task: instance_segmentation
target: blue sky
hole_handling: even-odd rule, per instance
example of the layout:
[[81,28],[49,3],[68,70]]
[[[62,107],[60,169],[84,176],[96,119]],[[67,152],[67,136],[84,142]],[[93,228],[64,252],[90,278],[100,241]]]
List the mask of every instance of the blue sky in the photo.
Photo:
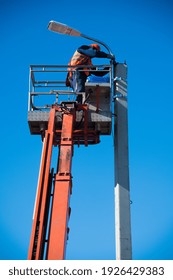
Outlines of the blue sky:
[[[172,201],[173,193],[173,132],[172,125],[173,119],[172,106],[173,100],[172,77],[173,53],[173,6],[170,0],[140,1],[115,0],[86,2],[76,1],[20,1],[0,0],[0,30],[1,38],[0,53],[1,107],[0,168],[1,172],[0,203],[0,259],[27,259],[27,254],[29,243],[42,144],[40,137],[30,135],[27,120],[28,81],[30,64],[67,64],[72,54],[79,45],[91,43],[85,39],[55,34],[47,30],[47,24],[52,19],[69,25],[92,37],[97,38],[109,45],[115,55],[118,62],[127,62],[128,68],[129,141],[130,184],[132,205],[131,206],[133,259],[173,259],[173,205]],[[72,215],[70,221],[70,234],[67,249],[67,259],[115,259],[114,220],[114,178],[113,135],[102,137],[99,145],[88,147],[75,147],[73,162],[73,194],[71,198]]]

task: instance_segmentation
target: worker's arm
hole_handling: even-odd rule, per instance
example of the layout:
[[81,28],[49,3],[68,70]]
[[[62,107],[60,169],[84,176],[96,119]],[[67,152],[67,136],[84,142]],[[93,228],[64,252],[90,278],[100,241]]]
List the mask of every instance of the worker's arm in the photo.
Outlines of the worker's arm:
[[83,46],[80,47],[76,50],[80,53],[90,57],[91,58],[97,57],[100,58],[110,58],[111,60],[112,56],[111,55],[101,51],[99,51],[95,49],[94,49],[91,47],[83,45]]

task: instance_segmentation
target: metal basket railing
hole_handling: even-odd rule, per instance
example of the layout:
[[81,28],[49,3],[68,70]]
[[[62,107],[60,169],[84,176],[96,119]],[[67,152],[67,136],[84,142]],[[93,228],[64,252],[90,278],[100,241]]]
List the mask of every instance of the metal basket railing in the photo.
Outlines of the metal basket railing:
[[[28,111],[41,110],[49,110],[53,104],[59,104],[63,101],[75,101],[77,93],[71,88],[66,86],[66,77],[68,72],[81,71],[85,71],[84,68],[91,69],[93,73],[97,71],[109,72],[109,84],[111,89],[112,79],[112,70],[111,65],[90,65],[78,66],[74,71],[74,66],[62,65],[31,65],[29,73],[29,83],[28,106]],[[105,66],[108,70],[104,70]]]

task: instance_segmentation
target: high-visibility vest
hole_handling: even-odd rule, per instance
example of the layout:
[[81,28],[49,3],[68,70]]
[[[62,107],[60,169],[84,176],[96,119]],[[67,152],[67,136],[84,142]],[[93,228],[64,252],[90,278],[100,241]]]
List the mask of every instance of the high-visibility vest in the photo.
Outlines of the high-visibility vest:
[[[88,65],[92,65],[92,61],[91,61],[90,57],[87,56],[78,52],[79,51],[75,51],[75,52],[70,61],[68,64],[70,66]],[[68,69],[69,73],[69,77],[72,77],[72,71],[73,71],[77,68],[75,67],[69,67]],[[88,70],[90,69],[87,68],[83,68],[84,72],[88,77],[90,74]]]

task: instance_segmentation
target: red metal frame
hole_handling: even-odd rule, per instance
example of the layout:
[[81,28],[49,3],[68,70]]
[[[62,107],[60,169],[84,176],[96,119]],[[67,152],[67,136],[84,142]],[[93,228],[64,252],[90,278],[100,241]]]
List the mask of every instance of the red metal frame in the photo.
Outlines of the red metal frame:
[[50,225],[50,231],[48,245],[47,255],[47,259],[56,260],[61,260],[65,258],[65,250],[66,246],[67,234],[68,227],[67,227],[69,216],[69,202],[71,191],[72,186],[71,171],[71,164],[73,153],[73,138],[72,140],[73,132],[73,125],[74,113],[72,113],[63,115],[62,128],[61,138],[60,143],[59,158],[58,171],[55,177],[54,194],[53,196],[52,213]]
[[[56,111],[61,111],[61,106],[56,106],[51,109],[49,119],[48,125],[43,142],[43,149],[38,184],[33,223],[29,248],[28,259],[33,260],[45,259],[52,260],[61,260],[65,259],[66,243],[69,231],[68,227],[68,223],[70,212],[69,202],[72,191],[72,184],[71,167],[72,161],[74,140],[73,137],[78,140],[78,144],[83,144],[86,146],[91,143],[99,143],[99,134],[94,131],[88,131],[88,106],[84,104],[82,105],[73,106],[66,110],[62,110],[62,131],[55,131]],[[57,145],[58,142],[59,148],[57,171],[54,177],[54,183],[52,188],[53,173],[50,170],[52,151],[53,145]],[[76,118],[76,110],[83,110],[84,114],[84,124],[82,130],[74,130],[74,125]]]
[[50,193],[50,167],[52,152],[54,133],[55,112],[57,111],[53,108],[50,112],[50,114],[48,126],[43,143],[42,160],[41,158],[40,172],[38,182],[37,194],[36,199],[34,213],[32,229],[29,248],[28,259],[32,260],[35,259],[43,259],[44,249],[44,242],[46,234],[48,210],[49,205],[48,204]]

